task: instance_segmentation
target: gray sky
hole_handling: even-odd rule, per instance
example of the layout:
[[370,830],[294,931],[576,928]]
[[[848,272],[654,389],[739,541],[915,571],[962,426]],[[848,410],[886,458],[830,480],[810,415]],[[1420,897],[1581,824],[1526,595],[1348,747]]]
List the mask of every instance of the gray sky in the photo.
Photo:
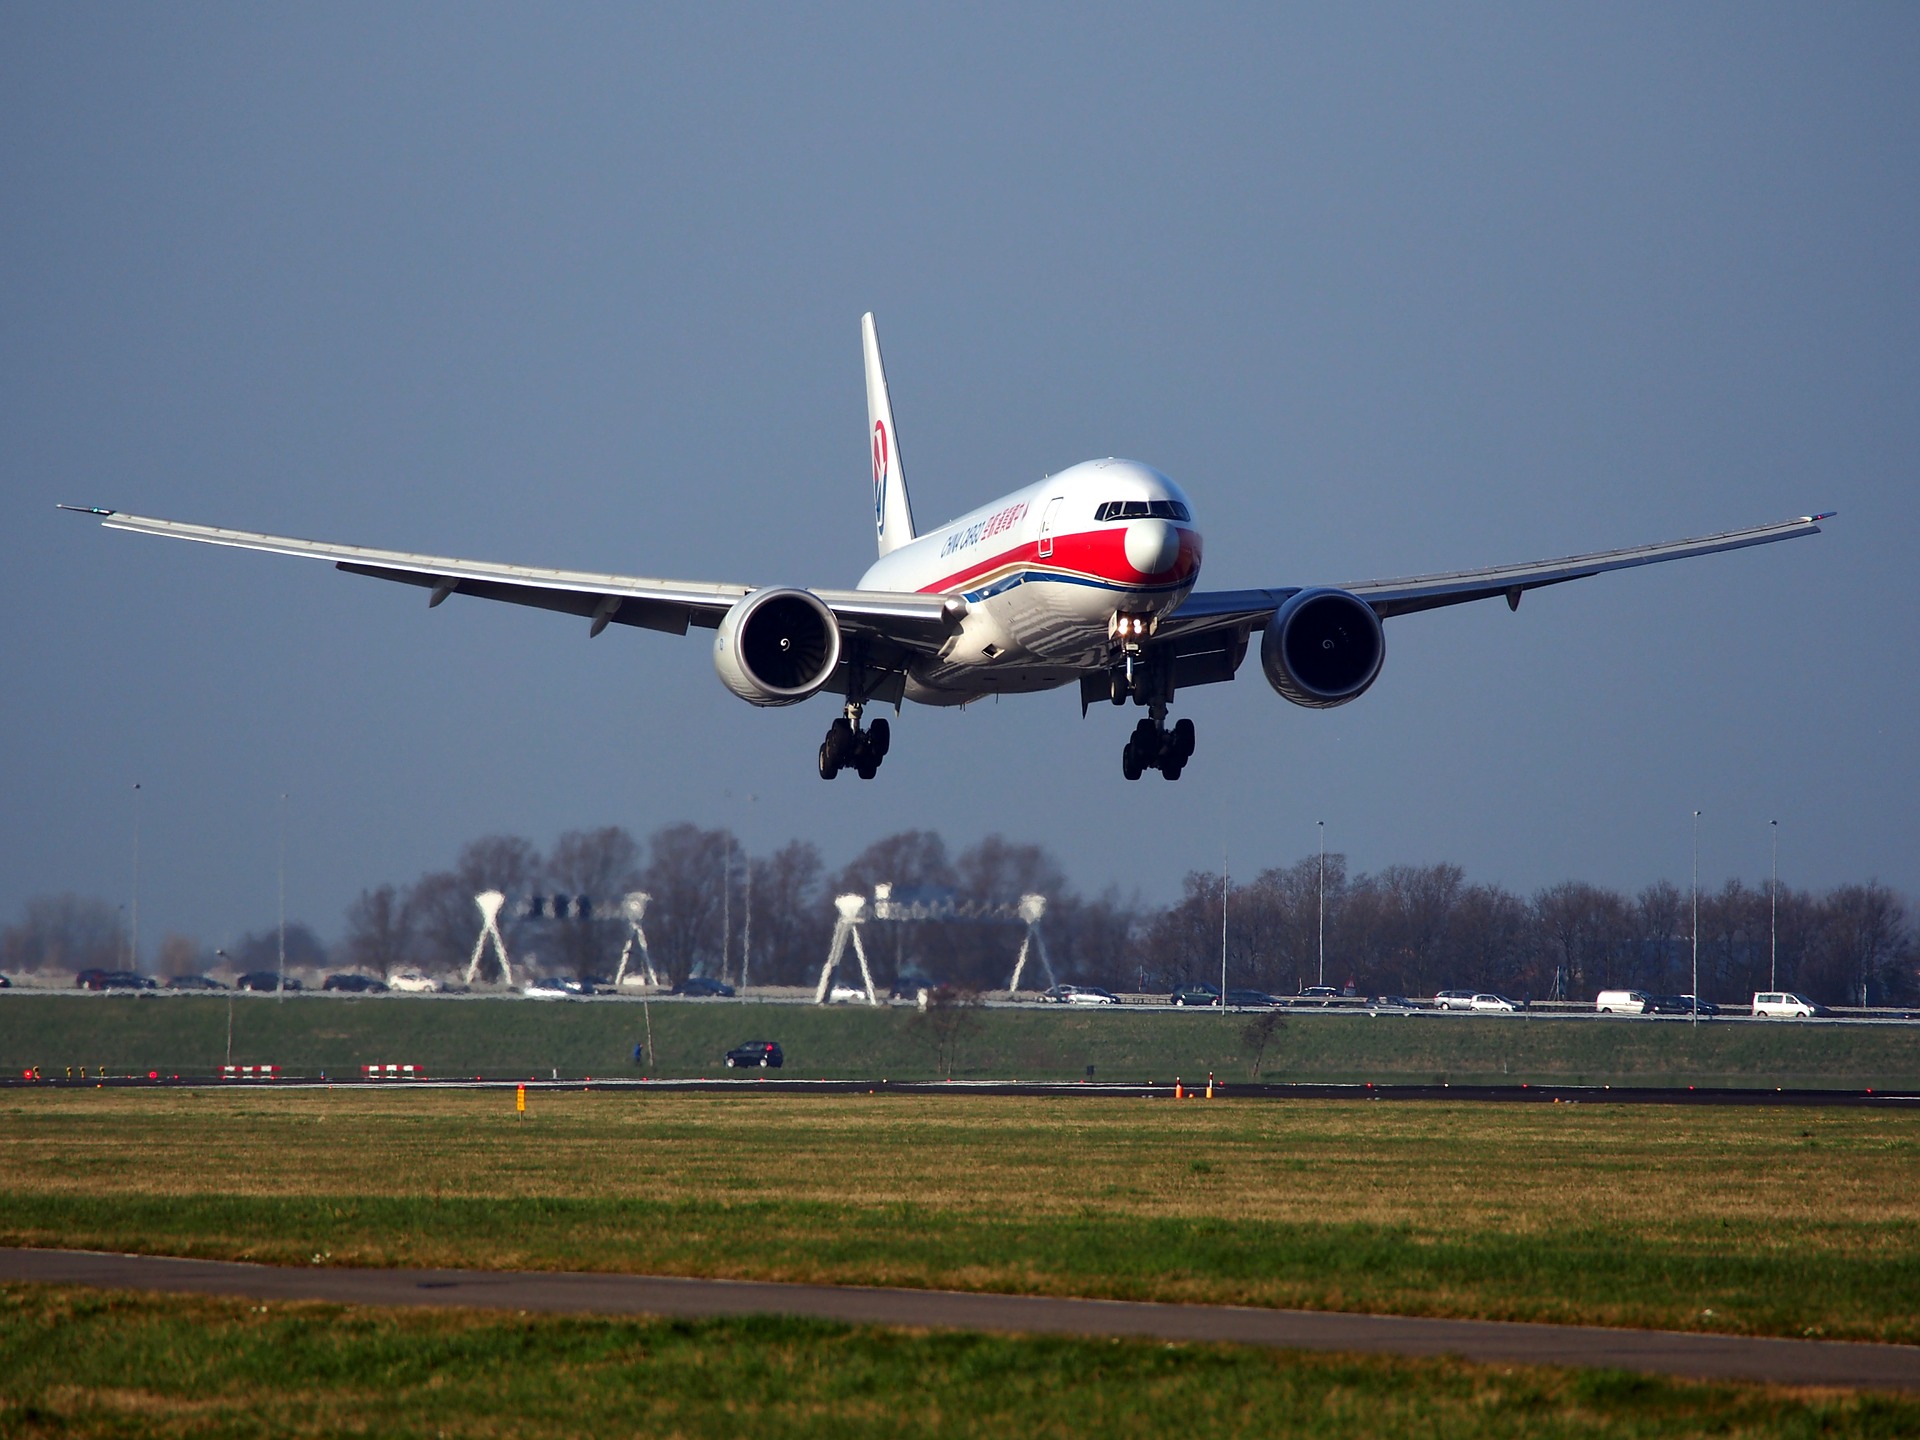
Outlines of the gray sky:
[[[930,825],[960,845],[996,829],[1051,846],[1085,889],[1115,882],[1159,899],[1230,846],[1238,872],[1311,853],[1316,819],[1356,868],[1447,859],[1522,891],[1570,877],[1626,887],[1687,873],[1690,811],[1700,807],[1702,879],[1765,877],[1768,820],[1780,819],[1783,879],[1816,886],[1873,875],[1919,892],[1914,563],[1920,516],[1920,13],[1908,6],[1041,8],[873,9],[820,20],[767,10],[13,5],[0,9],[0,646],[0,924],[38,891],[127,893],[133,782],[143,784],[143,936],[178,928],[213,945],[272,921],[277,796],[289,794],[289,911],[331,936],[358,889],[442,865],[472,835],[689,820],[734,826],[756,850],[807,835],[836,863],[887,830]],[[873,554],[857,318],[878,312],[916,513],[930,523],[1078,459],[1118,453],[1169,471],[1196,500],[1211,588],[1341,581],[1564,554],[1840,510],[1823,537],[1613,577],[1390,623],[1385,674],[1362,701],[1320,714],[1282,702],[1250,662],[1236,683],[1186,693],[1200,750],[1179,784],[1120,777],[1127,714],[1058,693],[949,712],[908,709],[879,781],[821,783],[812,762],[832,702],[755,712],[720,689],[703,631],[682,640],[467,600],[428,611],[419,592],[300,562],[104,532],[54,501],[489,559],[743,582],[851,583]]]

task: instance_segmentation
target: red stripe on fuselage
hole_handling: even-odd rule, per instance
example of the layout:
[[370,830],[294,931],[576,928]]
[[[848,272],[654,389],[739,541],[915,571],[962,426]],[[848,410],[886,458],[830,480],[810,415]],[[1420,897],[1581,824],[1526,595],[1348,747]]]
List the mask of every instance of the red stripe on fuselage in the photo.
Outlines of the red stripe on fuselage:
[[1125,528],[1105,528],[1093,531],[1054,535],[1050,556],[1039,556],[1038,541],[1029,541],[1008,548],[922,588],[921,593],[942,593],[965,590],[981,577],[1014,565],[1028,563],[1091,575],[1120,587],[1164,586],[1192,579],[1197,574],[1201,557],[1201,537],[1193,530],[1181,530],[1180,552],[1173,566],[1155,575],[1135,570],[1125,555]]

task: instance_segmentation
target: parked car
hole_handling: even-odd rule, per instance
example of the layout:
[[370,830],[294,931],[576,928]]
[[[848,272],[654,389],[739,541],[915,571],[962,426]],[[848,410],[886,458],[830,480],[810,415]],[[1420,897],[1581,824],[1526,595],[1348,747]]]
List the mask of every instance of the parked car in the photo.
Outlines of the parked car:
[[244,990],[260,992],[272,992],[282,990],[289,992],[300,991],[304,987],[296,977],[286,976],[283,982],[277,971],[262,971],[244,973],[236,979],[235,988]]
[[1601,990],[1596,997],[1595,1008],[1597,1014],[1617,1014],[1638,1015],[1656,1012],[1656,999],[1643,990]]
[[840,1004],[846,1003],[865,1004],[869,1002],[868,992],[863,986],[844,981],[837,981],[831,986],[828,997],[829,1003]]
[[937,986],[937,982],[924,976],[908,974],[903,974],[896,978],[889,990],[889,999],[894,1000],[904,1000],[918,1003],[924,994],[930,994]]
[[1273,995],[1257,989],[1229,989],[1226,993],[1226,1004],[1231,1007],[1270,1007],[1279,1003]]
[[1652,996],[1651,1011],[1656,1014],[1689,1015],[1697,1014],[1702,1017],[1711,1018],[1720,1014],[1720,1007],[1711,1002],[1699,1000],[1690,995]]
[[1495,993],[1483,992],[1472,995],[1469,1008],[1476,1013],[1516,1013],[1520,1007],[1517,1002]]
[[386,993],[389,987],[384,981],[353,973],[336,973],[327,977],[323,983],[323,990],[352,993]]
[[1435,1008],[1442,1010],[1472,1010],[1475,991],[1450,989],[1438,991],[1433,1000]]
[[1333,986],[1317,985],[1303,988],[1295,999],[1295,1003],[1317,1004],[1325,1006],[1339,996],[1340,992]]
[[1066,998],[1066,1003],[1076,1005],[1111,1005],[1118,1004],[1118,997],[1111,992],[1100,987],[1090,986],[1070,986],[1070,993]]
[[76,976],[76,987],[96,991],[117,989],[134,990],[148,990],[156,988],[153,978],[129,971],[100,969],[96,968],[79,972]]
[[1826,1007],[1792,992],[1756,992],[1752,1001],[1752,1014],[1754,1018],[1809,1018],[1831,1014]]
[[224,990],[228,988],[224,983],[205,975],[191,974],[170,977],[165,983],[165,988],[172,990]]
[[736,993],[734,987],[721,981],[705,977],[690,977],[672,993],[689,997],[732,998]]
[[752,1041],[736,1047],[725,1054],[725,1065],[729,1068],[780,1068],[783,1064],[783,1053],[778,1042],[762,1041]]
[[391,977],[388,983],[391,990],[400,993],[435,993],[442,989],[438,981],[416,969],[409,969],[398,972]]
[[1374,1015],[1389,1013],[1410,1015],[1417,1013],[1419,1008],[1416,1003],[1403,996],[1395,995],[1382,995],[1369,998],[1368,1005],[1369,1013]]
[[1217,987],[1205,982],[1184,984],[1175,990],[1169,997],[1169,1003],[1176,1006],[1211,1006],[1220,1004],[1220,992]]

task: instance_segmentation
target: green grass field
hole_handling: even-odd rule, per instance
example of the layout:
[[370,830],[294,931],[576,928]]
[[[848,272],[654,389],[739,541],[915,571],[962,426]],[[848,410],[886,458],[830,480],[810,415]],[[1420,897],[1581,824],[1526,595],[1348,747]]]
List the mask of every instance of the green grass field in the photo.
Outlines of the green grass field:
[[693,1323],[404,1312],[107,1295],[25,1286],[0,1289],[0,1437],[94,1437],[415,1435],[453,1437],[627,1435],[690,1437],[1143,1437],[1420,1435],[1445,1440],[1487,1437],[1902,1436],[1920,1432],[1920,1402],[1905,1398],[1796,1393],[1590,1373],[1276,1353],[1226,1347],[882,1331],[778,1319]]
[[[280,1064],[288,1073],[355,1075],[363,1062],[414,1063],[437,1075],[694,1077],[720,1074],[723,1051],[750,1038],[778,1039],[786,1050],[789,1077],[928,1079],[944,1073],[908,1009],[676,1002],[649,1006],[655,1059],[641,1067],[631,1058],[649,1019],[637,1003],[244,996],[230,1004],[220,997],[40,996],[0,992],[0,1072],[106,1066],[114,1073],[212,1074],[226,1058],[229,1011],[235,1062]],[[1920,1086],[1920,1027],[1856,1027],[1448,1017],[1405,1018],[1307,1015],[1292,1017],[1267,1050],[1260,1078],[1278,1080],[1619,1084],[1887,1088]],[[1092,1065],[1098,1080],[1251,1079],[1245,1016],[1214,1013],[988,1009],[958,1051],[954,1074],[964,1078],[1079,1080]]]
[[1920,1332],[1920,1113],[1159,1100],[534,1092],[523,1120],[505,1092],[374,1092],[348,1087],[321,1092],[15,1091],[0,1096],[0,1242],[327,1264],[566,1268],[1197,1301],[1915,1341]]

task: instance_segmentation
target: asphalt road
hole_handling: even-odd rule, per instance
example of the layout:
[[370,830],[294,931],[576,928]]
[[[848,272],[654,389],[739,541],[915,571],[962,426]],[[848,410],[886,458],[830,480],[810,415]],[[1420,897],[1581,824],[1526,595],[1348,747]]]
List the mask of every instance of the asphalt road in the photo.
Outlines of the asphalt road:
[[1920,1391],[1920,1347],[1566,1326],[1209,1306],[585,1273],[301,1268],[77,1251],[0,1249],[0,1280],[275,1301],[319,1301],[352,1305],[464,1307],[551,1313],[693,1317],[780,1314],[859,1324],[1247,1344],[1292,1349],[1415,1356],[1448,1355],[1479,1362],[1610,1368],[1700,1379],[1756,1381],[1787,1385]]

